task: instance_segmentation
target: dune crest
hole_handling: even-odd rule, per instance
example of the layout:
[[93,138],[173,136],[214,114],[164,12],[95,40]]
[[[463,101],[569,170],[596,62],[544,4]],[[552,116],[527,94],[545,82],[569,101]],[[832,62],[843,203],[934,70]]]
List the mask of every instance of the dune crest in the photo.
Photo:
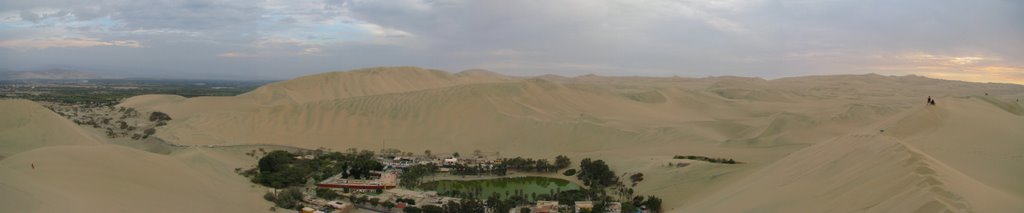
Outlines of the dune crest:
[[81,129],[75,124],[44,107],[34,102],[25,100],[0,100],[0,137],[0,156],[8,157],[21,152],[43,147],[61,145],[77,145],[100,144],[100,139],[94,135]]
[[799,211],[822,212],[829,211],[848,212],[996,212],[1003,210],[1024,208],[1019,198],[994,189],[964,175],[893,137],[882,134],[855,134],[815,145],[793,153],[730,187],[686,208],[682,212],[792,212]]

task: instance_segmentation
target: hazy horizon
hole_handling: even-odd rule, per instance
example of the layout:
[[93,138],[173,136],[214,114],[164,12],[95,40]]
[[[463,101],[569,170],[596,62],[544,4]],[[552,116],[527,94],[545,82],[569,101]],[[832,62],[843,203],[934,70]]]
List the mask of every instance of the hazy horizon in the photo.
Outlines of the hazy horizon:
[[560,1],[526,2],[442,0],[364,1],[356,0],[292,1],[133,1],[111,0],[79,1],[0,1],[0,70],[22,70],[69,69],[120,77],[280,80],[314,73],[380,66],[415,66],[456,72],[468,69],[483,69],[516,76],[551,74],[570,76],[589,74],[620,76],[743,76],[770,79],[795,76],[847,74],[917,75],[954,80],[1024,84],[1024,14],[1024,2],[1006,1],[961,2],[955,1],[666,1]]

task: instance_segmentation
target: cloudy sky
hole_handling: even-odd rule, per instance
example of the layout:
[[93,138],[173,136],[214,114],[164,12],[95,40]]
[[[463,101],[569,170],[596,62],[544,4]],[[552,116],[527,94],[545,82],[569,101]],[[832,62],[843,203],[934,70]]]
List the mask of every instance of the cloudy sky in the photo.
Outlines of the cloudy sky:
[[76,69],[130,77],[283,79],[311,73],[374,66],[410,65],[454,71],[479,68],[515,75],[561,74],[570,76],[582,74],[704,77],[726,75],[755,76],[767,78],[806,75],[877,73],[892,75],[916,74],[949,79],[1024,83],[1024,1],[1014,0],[711,0],[494,0],[104,0],[0,0],[0,70]]

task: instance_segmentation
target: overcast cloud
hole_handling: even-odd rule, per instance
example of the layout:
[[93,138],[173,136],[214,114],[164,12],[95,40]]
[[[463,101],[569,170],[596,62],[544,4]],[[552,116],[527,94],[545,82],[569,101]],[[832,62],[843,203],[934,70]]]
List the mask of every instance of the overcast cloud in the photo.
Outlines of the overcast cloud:
[[84,70],[129,77],[176,77],[282,79],[313,73],[373,66],[410,65],[454,71],[479,68],[515,75],[561,74],[570,76],[582,74],[672,76],[694,77],[732,75],[772,78],[803,75],[878,73],[896,75],[915,74],[952,79],[1024,83],[1024,1],[907,0],[903,1],[867,0],[714,1],[672,0],[554,0],[480,1],[456,0],[213,0],[10,0],[0,2],[0,69],[19,70],[60,68]]

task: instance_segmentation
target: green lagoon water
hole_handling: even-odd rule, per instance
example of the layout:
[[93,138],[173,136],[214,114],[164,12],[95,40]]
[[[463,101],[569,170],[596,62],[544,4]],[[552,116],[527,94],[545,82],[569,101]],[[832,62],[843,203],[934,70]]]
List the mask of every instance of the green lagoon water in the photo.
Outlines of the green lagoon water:
[[516,190],[521,190],[526,194],[536,193],[537,194],[549,194],[552,190],[561,191],[580,189],[579,186],[569,181],[560,179],[543,177],[517,177],[513,178],[505,178],[482,180],[442,180],[429,182],[421,184],[418,188],[425,190],[436,191],[440,193],[447,193],[453,191],[459,191],[463,193],[471,191],[475,188],[482,188],[482,195],[487,196],[496,192],[503,195],[507,192],[511,194]]

